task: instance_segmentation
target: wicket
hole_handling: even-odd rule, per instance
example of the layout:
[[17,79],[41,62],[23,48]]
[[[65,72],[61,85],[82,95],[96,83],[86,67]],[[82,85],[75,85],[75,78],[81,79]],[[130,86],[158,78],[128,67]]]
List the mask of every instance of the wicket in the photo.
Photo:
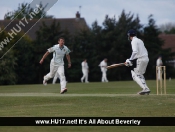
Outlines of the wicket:
[[[156,66],[156,75],[157,89],[157,94],[158,96],[160,92],[161,95],[164,94],[166,95],[166,66]],[[163,74],[163,79],[162,77]]]

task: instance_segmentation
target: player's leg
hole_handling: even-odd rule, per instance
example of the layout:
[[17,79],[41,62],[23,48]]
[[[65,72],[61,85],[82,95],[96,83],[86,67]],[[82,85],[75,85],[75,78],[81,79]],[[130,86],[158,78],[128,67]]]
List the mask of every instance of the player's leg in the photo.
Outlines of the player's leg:
[[158,80],[161,80],[162,78],[162,72],[161,67],[158,67]]
[[106,71],[105,69],[104,71],[104,81],[107,82],[108,82]]
[[60,79],[61,92],[60,93],[62,94],[66,92],[67,92],[66,83],[66,79],[64,71],[64,66],[59,66],[57,71],[59,75]]
[[101,69],[102,75],[101,82],[104,82],[104,74],[103,69]]
[[89,82],[88,79],[88,70],[86,70],[85,73],[85,82],[88,83]]
[[147,85],[145,79],[143,75],[145,73],[147,66],[147,65],[149,61],[150,60],[146,57],[142,58],[139,58],[137,61],[137,67],[133,69],[135,70],[133,71],[131,71],[132,76],[134,81],[138,82],[137,83],[143,90],[138,93],[141,94],[150,93],[150,90]]
[[137,83],[141,88],[147,90],[145,89],[149,89],[147,85],[143,75],[136,74],[132,69],[131,72],[133,80],[137,82]]
[[86,76],[86,71],[84,70],[82,70],[83,75],[81,79],[81,81],[82,83],[85,78]]
[[102,82],[108,82],[106,75],[106,69],[102,69]]
[[52,78],[53,78],[56,72],[57,72],[58,66],[54,66],[53,62],[51,60],[50,67],[50,72],[46,75],[44,77],[43,84],[46,85],[47,85],[47,81]]
[[54,78],[53,77],[53,82],[52,82],[54,85],[59,77],[58,71],[57,73],[56,71]]

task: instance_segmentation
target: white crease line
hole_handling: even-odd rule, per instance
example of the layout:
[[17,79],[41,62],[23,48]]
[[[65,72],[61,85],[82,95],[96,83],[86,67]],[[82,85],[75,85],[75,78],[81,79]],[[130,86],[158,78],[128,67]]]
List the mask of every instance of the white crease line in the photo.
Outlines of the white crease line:
[[[70,94],[64,93],[66,94],[54,93],[2,93],[1,92],[0,97],[9,96],[25,97],[26,95],[26,97],[29,96],[39,96],[37,97],[51,96],[66,97],[77,97],[75,96],[80,97],[89,97],[87,96],[94,97],[110,97],[125,96],[140,96],[142,95],[134,94],[72,94],[68,93]],[[168,94],[164,95],[158,95],[161,96],[167,96],[165,95],[171,96],[175,96],[175,94]],[[157,94],[151,94],[148,96],[153,96],[151,95],[155,96],[156,95],[157,97]],[[149,95],[144,95],[147,96]]]

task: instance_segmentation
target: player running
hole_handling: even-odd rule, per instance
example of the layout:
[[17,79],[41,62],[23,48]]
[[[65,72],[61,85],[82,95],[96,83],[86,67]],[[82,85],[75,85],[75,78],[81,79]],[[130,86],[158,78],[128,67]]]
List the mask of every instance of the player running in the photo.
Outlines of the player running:
[[134,81],[136,81],[139,86],[144,90],[141,91],[137,93],[141,95],[149,94],[150,92],[150,90],[147,85],[145,79],[143,75],[145,72],[149,61],[147,49],[146,49],[142,40],[136,37],[136,31],[132,29],[130,29],[127,34],[128,36],[128,38],[131,42],[132,50],[132,54],[130,58],[126,60],[126,66],[132,66],[132,60],[137,59],[136,66],[137,67],[133,69],[135,70],[131,70],[132,77]]
[[48,49],[48,50],[43,56],[39,63],[42,64],[44,60],[49,54],[53,52],[53,57],[50,64],[50,72],[46,75],[44,77],[43,84],[46,85],[47,85],[47,81],[52,78],[53,78],[57,71],[58,75],[59,73],[60,81],[61,89],[60,93],[62,94],[66,92],[67,92],[66,84],[66,80],[64,72],[64,63],[63,59],[66,54],[66,57],[68,61],[68,68],[72,67],[71,66],[71,62],[69,52],[70,54],[70,51],[67,46],[64,45],[64,38],[60,37],[62,38],[59,38],[58,42],[59,43]]

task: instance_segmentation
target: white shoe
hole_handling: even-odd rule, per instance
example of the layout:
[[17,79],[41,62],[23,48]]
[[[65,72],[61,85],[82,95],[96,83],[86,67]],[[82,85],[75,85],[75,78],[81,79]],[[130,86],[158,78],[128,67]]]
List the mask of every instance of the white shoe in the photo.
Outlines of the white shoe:
[[82,84],[83,83],[83,79],[81,79]]
[[89,81],[84,82],[87,83],[89,83]]
[[149,88],[145,88],[144,91],[147,92],[151,90]]
[[59,93],[61,94],[65,94],[63,93],[67,92],[67,88],[65,88]]
[[47,86],[45,85],[47,85],[47,81],[44,79],[45,75],[43,78],[43,85]]
[[143,90],[137,93],[137,94],[142,95],[149,95],[150,91],[151,92],[149,88],[147,88]]
[[47,86],[45,85],[47,85],[47,81],[43,80],[43,85]]

